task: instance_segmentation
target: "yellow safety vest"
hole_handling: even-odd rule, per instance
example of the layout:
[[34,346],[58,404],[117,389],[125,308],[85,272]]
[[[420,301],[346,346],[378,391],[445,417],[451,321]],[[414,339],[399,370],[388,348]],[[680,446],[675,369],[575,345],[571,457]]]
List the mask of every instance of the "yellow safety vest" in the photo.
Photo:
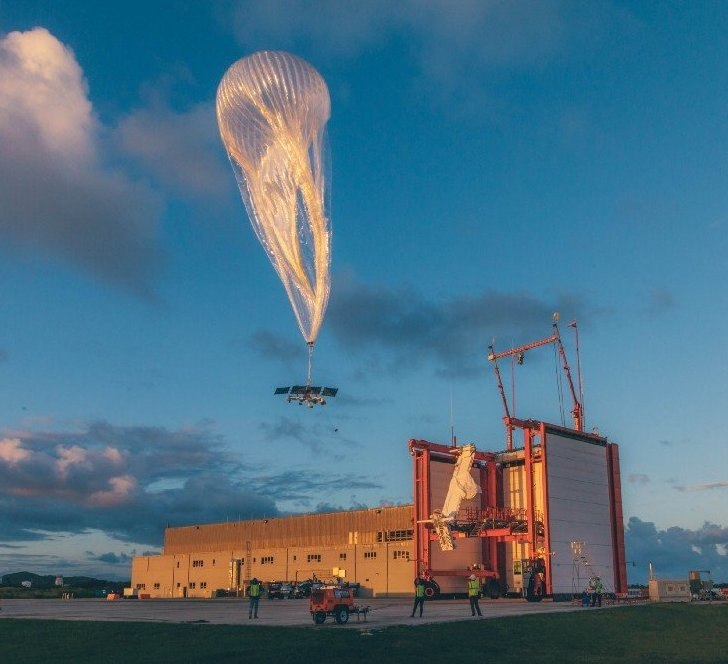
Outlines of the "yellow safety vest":
[[423,598],[425,595],[425,584],[423,583],[417,583],[416,586],[416,597],[419,598]]
[[260,590],[261,588],[260,584],[251,584],[250,587],[250,596],[253,597],[258,597],[260,594]]
[[473,597],[478,596],[480,592],[480,585],[479,580],[475,579],[468,581],[468,596]]

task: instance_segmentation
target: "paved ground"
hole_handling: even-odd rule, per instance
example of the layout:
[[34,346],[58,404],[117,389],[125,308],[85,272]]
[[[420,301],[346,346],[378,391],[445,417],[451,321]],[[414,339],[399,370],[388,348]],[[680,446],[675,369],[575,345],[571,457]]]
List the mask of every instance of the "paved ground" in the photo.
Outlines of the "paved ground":
[[[170,623],[194,623],[293,626],[312,626],[308,600],[260,600],[259,620],[248,620],[247,601],[235,599],[200,600],[188,599],[166,600],[121,600],[85,599],[63,600],[25,599],[11,600],[7,599],[2,602],[1,618],[28,618],[70,620],[163,622]],[[363,630],[400,624],[412,625],[467,620],[471,620],[468,600],[443,600],[425,603],[423,618],[410,618],[412,599],[358,599],[358,605],[371,607],[365,623],[363,616],[358,623],[355,615],[351,616],[349,625]],[[523,600],[500,599],[480,601],[483,619],[517,615],[604,610],[609,607],[589,609],[562,602],[529,603]],[[326,625],[335,626],[333,618],[327,618]]]

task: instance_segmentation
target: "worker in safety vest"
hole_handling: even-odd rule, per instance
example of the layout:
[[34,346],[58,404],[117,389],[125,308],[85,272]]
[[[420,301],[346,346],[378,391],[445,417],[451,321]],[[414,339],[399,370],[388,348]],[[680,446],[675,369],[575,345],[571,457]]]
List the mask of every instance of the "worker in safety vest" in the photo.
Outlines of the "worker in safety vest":
[[425,599],[425,588],[426,586],[425,581],[420,575],[414,580],[415,588],[415,597],[411,617],[414,618],[416,610],[419,604],[419,616],[422,617],[424,601]]
[[600,577],[596,576],[592,581],[591,603],[591,607],[597,606],[601,607],[602,603],[603,584]]
[[255,576],[251,581],[248,589],[249,597],[249,619],[253,618],[253,615],[257,620],[258,616],[258,609],[259,599],[262,592],[262,584]]
[[467,585],[468,590],[468,594],[472,616],[476,616],[476,610],[478,616],[482,616],[482,614],[479,605],[480,587],[480,583],[475,575],[470,575]]

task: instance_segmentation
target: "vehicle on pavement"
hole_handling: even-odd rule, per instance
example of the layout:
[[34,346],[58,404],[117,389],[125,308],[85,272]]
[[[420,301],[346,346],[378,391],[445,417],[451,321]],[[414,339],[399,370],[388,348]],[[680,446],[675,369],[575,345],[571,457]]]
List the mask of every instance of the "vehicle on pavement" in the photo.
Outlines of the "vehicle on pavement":
[[272,582],[268,585],[267,594],[267,599],[291,599],[294,595],[294,590],[292,584],[285,582]]
[[310,611],[314,623],[321,626],[326,620],[327,616],[333,616],[337,624],[346,624],[351,613],[362,614],[366,617],[369,607],[359,607],[354,604],[353,590],[336,586],[324,586],[317,589],[312,590],[310,598]]

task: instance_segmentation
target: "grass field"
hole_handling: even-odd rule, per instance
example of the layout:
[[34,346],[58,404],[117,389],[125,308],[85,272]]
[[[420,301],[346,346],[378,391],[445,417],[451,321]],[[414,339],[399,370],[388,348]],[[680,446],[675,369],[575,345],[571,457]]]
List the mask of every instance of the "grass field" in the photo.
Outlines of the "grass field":
[[390,628],[363,632],[350,625],[300,628],[143,623],[42,621],[25,619],[0,619],[0,660],[7,663],[32,662],[205,662],[235,661],[272,662],[411,662],[434,656],[445,662],[467,661],[530,662],[662,662],[728,662],[728,603],[709,605],[682,604],[635,606],[612,610],[545,615]]

